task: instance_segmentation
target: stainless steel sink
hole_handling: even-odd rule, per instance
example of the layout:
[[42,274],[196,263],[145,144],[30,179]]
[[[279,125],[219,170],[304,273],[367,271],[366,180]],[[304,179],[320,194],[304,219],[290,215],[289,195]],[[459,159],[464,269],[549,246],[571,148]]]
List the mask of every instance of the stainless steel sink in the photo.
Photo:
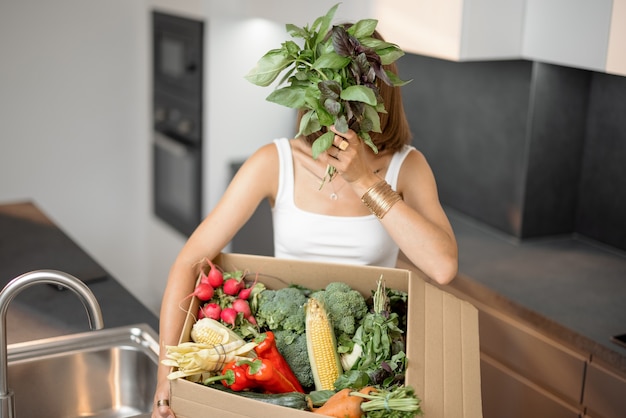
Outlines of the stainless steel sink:
[[42,417],[53,418],[90,417],[107,418],[147,416],[152,409],[154,391],[156,385],[159,347],[157,333],[145,324],[99,330],[8,345],[8,385],[14,394],[16,418]]

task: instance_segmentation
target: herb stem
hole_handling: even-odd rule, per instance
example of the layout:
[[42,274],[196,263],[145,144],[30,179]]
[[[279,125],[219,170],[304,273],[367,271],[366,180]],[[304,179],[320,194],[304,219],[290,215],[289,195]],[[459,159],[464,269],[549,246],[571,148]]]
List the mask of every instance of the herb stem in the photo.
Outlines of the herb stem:
[[300,64],[308,66],[309,68],[313,70],[324,80],[328,80],[328,77],[319,69],[313,67],[313,63],[312,63],[307,60],[303,60],[297,57],[294,61],[295,64]]

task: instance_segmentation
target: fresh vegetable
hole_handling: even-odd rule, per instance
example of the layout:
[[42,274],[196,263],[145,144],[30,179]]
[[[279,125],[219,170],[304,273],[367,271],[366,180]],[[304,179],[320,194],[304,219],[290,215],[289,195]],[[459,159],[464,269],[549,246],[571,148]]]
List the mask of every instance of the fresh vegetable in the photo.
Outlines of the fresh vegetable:
[[[364,401],[364,398],[359,396],[354,396],[355,392],[347,388],[339,391],[332,395],[320,408],[313,408],[312,412],[319,414],[337,418],[359,418],[363,416],[361,405]],[[371,387],[366,387],[355,393],[361,393],[365,395],[375,389]]]
[[214,288],[222,287],[224,281],[223,272],[220,267],[215,265],[209,258],[205,258],[205,260],[209,266],[210,270],[206,275],[202,275],[201,281],[205,281],[209,284]]
[[217,320],[228,326],[245,338],[249,337],[248,326],[257,324],[254,312],[259,294],[265,290],[265,286],[256,279],[249,286],[246,280],[246,272],[242,270],[226,271],[208,259],[204,259],[208,266],[204,266],[194,291],[190,296],[195,296],[201,301],[196,318],[201,319],[206,317]]
[[193,342],[209,345],[227,344],[234,341],[243,341],[243,338],[233,331],[220,323],[220,322],[210,318],[204,318],[195,322],[190,332],[190,336]]
[[409,386],[398,386],[391,389],[377,389],[367,392],[360,391],[358,392],[351,392],[351,396],[363,397],[364,401],[361,405],[361,409],[367,418],[412,418],[418,415],[424,415],[421,406],[421,401],[416,395],[413,388]]
[[334,388],[334,383],[342,372],[339,356],[337,350],[336,342],[332,324],[329,319],[323,304],[312,296],[306,304],[306,329],[307,349],[310,362],[316,390],[325,390]]
[[223,290],[225,294],[232,296],[236,296],[241,290],[245,288],[245,284],[241,278],[232,277],[224,281],[223,286]]
[[193,293],[199,300],[204,302],[209,300],[213,297],[214,293],[214,289],[211,285],[206,282],[200,282],[195,288]]
[[315,386],[313,377],[307,349],[307,341],[305,332],[299,333],[289,330],[278,330],[274,332],[276,340],[276,345],[278,349],[282,354],[297,378],[303,387],[308,388]]
[[207,303],[199,307],[198,318],[199,320],[205,318],[210,318],[219,322],[222,308],[216,303]]
[[270,359],[262,358],[257,358],[253,360],[240,360],[236,364],[246,368],[246,376],[260,388],[264,393],[269,393],[305,392],[300,388],[298,389],[294,384],[291,378],[286,375],[279,365],[274,364]]
[[353,289],[344,282],[331,282],[324,289],[313,293],[309,296],[322,302],[333,325],[336,337],[340,340],[346,339],[348,340],[353,336],[357,329],[361,320],[368,311],[366,300],[361,293]]
[[248,378],[247,371],[247,365],[241,365],[238,361],[234,360],[226,364],[222,370],[222,375],[217,375],[204,379],[203,384],[208,385],[216,381],[221,381],[224,386],[236,392],[252,389],[254,389],[259,386],[255,380]]
[[238,313],[242,313],[245,319],[246,318],[247,318],[252,314],[250,306],[247,300],[241,299],[237,298],[239,299],[234,300],[232,304],[232,308]]
[[[318,291],[294,285],[275,290],[266,289],[256,276],[255,281],[247,286],[245,271],[226,272],[213,263],[210,269],[222,273],[223,285],[213,289],[213,297],[199,308],[197,321],[191,329],[192,342],[166,347],[166,359],[161,363],[177,368],[168,378],[186,378],[191,381],[209,384],[222,382],[214,386],[235,392],[263,396],[277,392],[301,394],[297,401],[301,404],[303,396],[310,409],[332,408],[330,398],[345,389],[349,390],[347,403],[360,403],[363,418],[378,418],[384,416],[406,418],[414,416],[419,400],[409,387],[401,391],[406,363],[404,334],[406,329],[407,293],[387,289],[381,276],[370,300],[366,301],[362,295],[344,282],[333,282]],[[388,400],[395,399],[392,405],[400,405],[397,410],[379,410],[384,395]],[[239,293],[227,294],[224,285],[239,282]],[[196,286],[209,286],[208,275],[203,273]],[[366,388],[366,392],[357,396],[358,390]]]
[[230,342],[226,344],[212,345],[193,342],[182,343],[175,346],[166,346],[166,357],[161,363],[178,369],[168,375],[168,379],[173,379],[198,375],[207,372],[216,372],[222,369],[224,364],[236,360],[245,360],[253,350],[257,343],[251,342],[246,343],[244,340],[240,340]]
[[276,290],[264,290],[259,296],[257,310],[255,316],[259,327],[266,327],[270,330],[274,331],[279,330],[292,330],[299,333],[305,332],[305,318],[304,305],[306,304],[307,298],[301,290],[295,287],[286,287]]
[[233,307],[227,307],[223,309],[222,308],[220,315],[220,320],[227,324],[232,326],[235,327],[236,325],[236,321],[238,313],[237,312]]
[[[385,284],[381,275],[377,283],[377,288],[373,296],[373,309],[366,314],[353,338],[354,347],[352,353],[342,355],[345,366],[352,370],[366,372],[370,378],[370,384],[385,384],[386,386],[403,381],[406,362],[406,357],[404,351],[404,337],[403,332],[398,326],[398,317],[397,313],[389,311],[389,301]],[[361,351],[358,356],[354,355],[354,350]]]
[[249,299],[258,282],[258,273],[255,278],[255,280],[250,286],[242,288],[237,295],[238,298],[241,299],[245,300]]
[[290,392],[275,394],[268,394],[251,391],[242,391],[236,392],[225,386],[219,385],[212,385],[213,388],[229,393],[233,393],[246,398],[260,401],[265,403],[292,408],[293,409],[304,410],[308,410],[308,395],[300,392]]
[[[266,53],[246,76],[247,80],[259,86],[270,86],[282,72],[286,72],[279,84],[288,84],[274,90],[266,99],[269,101],[304,112],[297,136],[322,133],[313,144],[313,158],[327,150],[332,144],[334,133],[327,128],[332,125],[340,132],[346,133],[349,128],[355,131],[362,140],[376,152],[377,148],[370,136],[370,132],[381,132],[380,113],[387,113],[377,85],[378,79],[389,86],[400,86],[407,83],[383,67],[405,54],[397,45],[381,41],[373,37],[377,22],[373,19],[363,19],[347,28],[343,25],[331,26],[338,4],[330,9],[327,14],[316,19],[312,26],[298,27],[292,24],[287,24],[287,30],[293,39],[304,39],[302,47],[292,40],[285,41],[279,49],[273,49]],[[333,166],[327,166],[327,173],[331,180],[335,172]]]
[[294,387],[293,391],[304,392],[303,388],[297,378],[294,374],[290,366],[277,348],[275,336],[272,331],[267,331],[253,340],[258,344],[254,349],[254,350],[259,358],[270,361],[273,365],[290,383]]

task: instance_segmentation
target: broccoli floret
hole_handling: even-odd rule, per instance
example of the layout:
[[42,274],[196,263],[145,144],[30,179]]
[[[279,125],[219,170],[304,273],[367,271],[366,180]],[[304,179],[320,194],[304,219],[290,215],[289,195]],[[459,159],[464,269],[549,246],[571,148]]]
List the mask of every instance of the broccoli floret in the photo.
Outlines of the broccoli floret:
[[276,346],[287,362],[302,386],[306,388],[314,386],[314,381],[311,367],[308,355],[306,337],[306,333],[297,333],[293,331],[285,330],[280,330],[275,332]]
[[255,316],[257,323],[260,327],[266,327],[272,331],[283,330],[289,330],[302,334],[305,330],[305,312],[304,308],[307,298],[298,288],[292,287],[287,287],[276,290],[265,289],[259,296],[258,307]]
[[357,291],[353,289],[347,284],[343,282],[332,282],[327,285],[325,289],[313,293],[311,296],[322,302],[333,325],[337,339],[342,338],[342,333],[351,338],[358,328],[360,321],[364,316],[368,310],[365,298]]

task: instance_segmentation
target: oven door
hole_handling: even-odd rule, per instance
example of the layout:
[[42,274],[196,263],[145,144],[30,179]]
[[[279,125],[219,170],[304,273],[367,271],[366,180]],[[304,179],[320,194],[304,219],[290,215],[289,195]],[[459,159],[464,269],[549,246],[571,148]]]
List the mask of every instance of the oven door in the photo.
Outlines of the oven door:
[[154,155],[153,162],[154,166],[153,185],[154,208],[156,215],[180,232],[189,237],[201,220],[202,192],[201,194],[202,185],[201,148],[196,145],[189,145],[169,137],[155,130],[154,135],[153,151]]

